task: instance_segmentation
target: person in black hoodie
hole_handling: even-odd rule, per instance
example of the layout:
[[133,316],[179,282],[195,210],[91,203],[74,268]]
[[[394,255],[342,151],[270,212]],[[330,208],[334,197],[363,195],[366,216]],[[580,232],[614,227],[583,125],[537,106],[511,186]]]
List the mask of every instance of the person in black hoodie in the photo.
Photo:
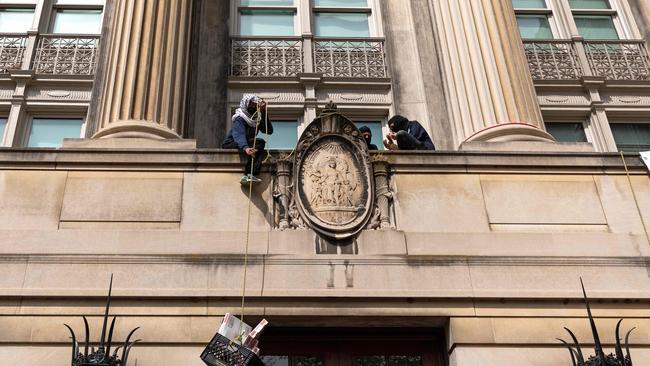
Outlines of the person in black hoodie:
[[255,136],[260,132],[270,135],[273,133],[273,127],[270,121],[266,121],[266,103],[255,95],[251,94],[247,94],[243,96],[238,109],[232,117],[232,128],[228,133],[222,145],[223,149],[238,149],[240,153],[247,161],[244,170],[244,174],[239,181],[243,185],[262,181],[257,177],[260,173],[262,164],[264,158],[266,141]]
[[371,143],[372,139],[372,133],[370,128],[366,126],[361,126],[363,127],[358,128],[367,144],[368,148],[368,150],[378,150],[378,147],[374,144]]
[[429,135],[419,122],[415,121],[410,121],[406,118],[400,115],[395,115],[388,121],[388,125],[391,132],[386,137],[384,144],[387,149],[392,150],[435,150],[435,147]]

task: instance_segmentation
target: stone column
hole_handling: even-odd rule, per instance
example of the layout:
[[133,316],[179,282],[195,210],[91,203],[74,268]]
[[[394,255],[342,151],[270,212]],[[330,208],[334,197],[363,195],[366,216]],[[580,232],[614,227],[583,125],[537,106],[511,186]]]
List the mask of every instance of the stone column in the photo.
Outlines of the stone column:
[[650,45],[650,3],[646,0],[630,0],[629,4],[642,36],[646,39],[646,44]]
[[139,137],[159,139],[178,139],[183,135],[184,129],[185,96],[189,50],[188,50],[192,0],[115,0],[113,6],[112,31],[108,46],[103,57],[108,57],[107,66],[104,70],[105,81],[101,95],[98,119],[98,131],[93,138],[118,137]]
[[459,143],[477,141],[553,141],[552,137],[544,131],[543,121],[518,29],[511,0],[441,0],[433,2],[439,39],[449,109]]

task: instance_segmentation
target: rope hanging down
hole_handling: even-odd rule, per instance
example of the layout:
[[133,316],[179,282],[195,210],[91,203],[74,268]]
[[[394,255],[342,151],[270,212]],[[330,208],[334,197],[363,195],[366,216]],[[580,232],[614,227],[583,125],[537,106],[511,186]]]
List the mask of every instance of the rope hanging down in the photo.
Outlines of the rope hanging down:
[[641,208],[633,186],[631,178],[627,164],[624,155],[623,151],[619,152],[624,166],[628,181],[633,197],[641,221],[647,241],[650,246],[650,236],[645,222],[643,216]]

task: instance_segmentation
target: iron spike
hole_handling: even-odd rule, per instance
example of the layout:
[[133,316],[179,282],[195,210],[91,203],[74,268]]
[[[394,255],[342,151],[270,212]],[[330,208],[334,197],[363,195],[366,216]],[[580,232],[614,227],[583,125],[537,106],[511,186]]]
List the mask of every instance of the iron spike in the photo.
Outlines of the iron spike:
[[84,356],[87,357],[88,355],[89,348],[90,342],[90,338],[89,325],[86,317],[84,315],[83,318],[85,330],[85,343]]
[[69,325],[64,323],[64,326],[67,327],[71,334],[72,338],[72,361],[71,365],[74,366],[74,361],[76,360],[77,356],[77,352],[76,352],[78,347],[77,345],[76,338],[75,334],[73,330]]
[[620,330],[620,326],[623,320],[624,319],[620,319],[617,324],[615,333],[616,339],[616,345],[615,350],[616,356],[622,363],[622,365],[625,365],[625,362],[623,352],[621,346]]
[[110,279],[108,297],[107,301],[103,320],[102,329],[100,340],[99,349],[104,350],[106,333],[106,328],[108,321],[108,317],[111,299],[112,286],[113,278],[113,274],[111,274],[111,278]]
[[109,330],[108,338],[107,343],[105,355],[105,358],[109,358],[110,356],[110,351],[112,344],[112,340],[115,322],[116,322],[116,317],[114,316],[111,323]]
[[140,328],[138,327],[136,328],[134,328],[128,335],[124,343],[123,351],[122,352],[122,361],[126,366],[126,362],[125,358],[124,358],[127,352],[127,347],[128,349],[130,339],[135,332],[136,331]]
[[570,353],[572,361],[573,366],[578,366],[576,363],[576,358],[574,354],[575,351],[570,346],[567,342],[562,339],[558,338],[556,338],[557,340],[561,342],[566,346]]
[[127,366],[128,358],[131,350],[133,346],[142,340],[138,339],[128,345],[128,347],[125,347],[123,351],[123,359],[122,357],[123,366]]
[[595,345],[596,356],[600,358],[601,362],[605,363],[605,355],[599,336],[592,313],[590,307],[589,301],[587,297],[583,281],[580,276],[580,280],[582,288],[584,299],[586,306],[591,327],[594,341]]
[[632,362],[629,347],[629,337],[632,332],[637,328],[635,327],[634,327],[628,331],[625,338],[625,345],[627,357],[630,359],[630,365],[626,365],[628,366],[632,366]]
[[584,365],[584,356],[577,338],[573,332],[569,329],[565,327],[563,328],[569,333],[575,344],[577,357],[578,359],[578,363],[580,366]]

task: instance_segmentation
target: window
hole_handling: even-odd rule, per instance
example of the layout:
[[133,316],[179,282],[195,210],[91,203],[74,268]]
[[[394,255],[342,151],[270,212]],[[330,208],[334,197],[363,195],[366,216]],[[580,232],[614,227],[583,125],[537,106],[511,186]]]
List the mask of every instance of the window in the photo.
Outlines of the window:
[[61,147],[64,138],[80,138],[84,121],[81,119],[51,118],[34,118],[32,121],[27,144],[28,147]]
[[72,9],[64,8],[62,9],[57,9],[54,14],[54,19],[51,31],[52,33],[61,34],[101,34],[102,9]]
[[239,10],[239,34],[243,36],[293,36],[295,33],[295,15],[297,12],[293,0],[241,0]]
[[519,27],[522,39],[550,39],[554,38],[550,20],[552,16],[552,11],[548,7],[545,0],[512,0],[516,13],[516,17]]
[[368,121],[369,122],[363,121],[359,121],[354,124],[359,128],[365,126],[370,128],[372,136],[371,143],[377,146],[379,150],[384,150],[383,139],[382,122]]
[[614,18],[617,13],[611,6],[609,0],[569,0],[569,2],[578,31],[586,40],[615,40],[620,38],[615,24]]
[[370,18],[371,10],[368,5],[368,0],[314,0],[314,35],[324,37],[344,37],[359,38],[370,37]]
[[274,132],[272,135],[268,135],[267,144],[267,149],[278,150],[293,150],[296,146],[298,138],[297,131],[298,125],[298,121],[283,121],[272,121]]
[[584,127],[582,123],[553,122],[554,123],[545,123],[546,128],[547,132],[553,136],[558,142],[588,142]]
[[34,8],[0,8],[0,33],[26,33],[32,26],[34,15]]
[[642,123],[612,123],[610,126],[618,149],[622,151],[634,152],[650,150],[650,124]]
[[5,132],[7,123],[7,118],[0,118],[0,146],[2,146],[3,145],[4,137]]

